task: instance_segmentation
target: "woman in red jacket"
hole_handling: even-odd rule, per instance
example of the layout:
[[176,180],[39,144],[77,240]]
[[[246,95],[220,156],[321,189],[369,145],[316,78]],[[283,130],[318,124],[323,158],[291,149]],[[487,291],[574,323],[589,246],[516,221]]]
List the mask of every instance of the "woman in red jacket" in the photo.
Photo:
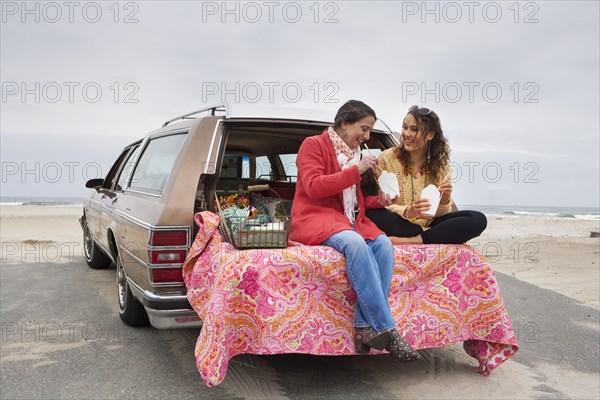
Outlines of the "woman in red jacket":
[[309,245],[330,245],[345,256],[348,279],[357,295],[354,325],[355,329],[355,344],[357,353],[368,353],[371,347],[381,350],[385,348],[395,357],[404,360],[414,360],[419,358],[418,353],[407,344],[397,331],[387,298],[394,264],[393,248],[389,238],[364,216],[366,208],[379,208],[392,204],[392,199],[384,195],[364,197],[360,189],[361,175],[375,168],[378,160],[372,156],[361,157],[360,144],[368,140],[376,119],[375,111],[362,102],[351,99],[338,110],[333,126],[324,131],[322,135],[307,138],[300,147],[297,158],[298,176],[292,210],[290,239]]

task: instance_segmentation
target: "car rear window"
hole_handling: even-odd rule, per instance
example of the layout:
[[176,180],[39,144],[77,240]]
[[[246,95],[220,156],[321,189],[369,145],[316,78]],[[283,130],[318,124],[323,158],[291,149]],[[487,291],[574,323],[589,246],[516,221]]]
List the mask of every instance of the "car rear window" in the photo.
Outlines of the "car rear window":
[[129,188],[131,189],[154,194],[161,194],[165,186],[183,142],[187,132],[169,135],[156,138],[149,141],[142,154],[133,174]]

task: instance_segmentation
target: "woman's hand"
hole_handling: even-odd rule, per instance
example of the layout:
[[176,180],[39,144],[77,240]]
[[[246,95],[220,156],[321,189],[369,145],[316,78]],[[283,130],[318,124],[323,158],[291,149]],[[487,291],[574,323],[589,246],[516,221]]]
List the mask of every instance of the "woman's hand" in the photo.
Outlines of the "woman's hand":
[[385,193],[381,191],[379,191],[378,196],[378,203],[384,207],[388,206],[394,203],[398,196],[396,196],[393,198],[388,194]]
[[440,204],[444,205],[449,203],[449,202],[451,198],[452,189],[452,185],[450,179],[449,179],[439,184],[438,189],[441,194]]
[[374,171],[376,166],[377,166],[377,159],[375,156],[367,155],[368,156],[363,156],[362,158],[357,165],[359,170],[359,174],[361,175],[370,169]]
[[407,218],[411,219],[414,218],[427,218],[429,219],[433,217],[430,215],[423,215],[422,213],[431,209],[431,205],[428,199],[424,198],[419,198],[421,199],[416,200],[414,204],[408,207],[405,214]]

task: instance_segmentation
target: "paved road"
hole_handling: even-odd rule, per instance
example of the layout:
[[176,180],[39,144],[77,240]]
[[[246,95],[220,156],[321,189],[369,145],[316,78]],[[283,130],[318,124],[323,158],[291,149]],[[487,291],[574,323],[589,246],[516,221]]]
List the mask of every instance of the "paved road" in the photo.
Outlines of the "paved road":
[[134,329],[123,325],[117,315],[115,269],[91,270],[79,258],[71,263],[4,264],[0,268],[0,309],[2,329],[0,398],[167,398],[234,399],[246,398],[331,399],[450,398],[561,398],[598,397],[600,336],[598,311],[551,291],[538,288],[503,274],[497,274],[512,321],[517,331],[521,349],[514,359],[499,367],[490,377],[484,378],[470,371],[476,362],[464,354],[460,345],[424,351],[424,359],[414,363],[398,363],[386,356],[323,357],[300,355],[263,356],[240,355],[231,360],[226,380],[217,388],[207,388],[201,380],[194,363],[193,351],[198,329],[162,331],[151,328]]

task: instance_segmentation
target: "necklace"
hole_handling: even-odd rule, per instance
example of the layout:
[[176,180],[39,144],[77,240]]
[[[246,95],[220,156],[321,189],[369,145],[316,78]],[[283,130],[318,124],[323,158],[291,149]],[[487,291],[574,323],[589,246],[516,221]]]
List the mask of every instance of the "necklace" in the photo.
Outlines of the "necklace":
[[[407,171],[410,177],[411,185],[411,194],[412,198],[411,205],[414,204],[415,200],[414,180],[413,177],[413,163],[411,160],[410,163],[407,168]],[[424,176],[423,190],[427,185],[427,175],[423,173],[423,169],[421,166],[421,170],[420,172],[421,176]]]
[[[415,204],[415,183],[413,179],[412,174],[410,174],[410,186],[411,190],[410,192],[412,196],[412,202],[409,204]],[[425,178],[423,182],[423,188],[424,190],[427,185],[427,175],[420,174],[422,175],[420,176],[424,176]]]

